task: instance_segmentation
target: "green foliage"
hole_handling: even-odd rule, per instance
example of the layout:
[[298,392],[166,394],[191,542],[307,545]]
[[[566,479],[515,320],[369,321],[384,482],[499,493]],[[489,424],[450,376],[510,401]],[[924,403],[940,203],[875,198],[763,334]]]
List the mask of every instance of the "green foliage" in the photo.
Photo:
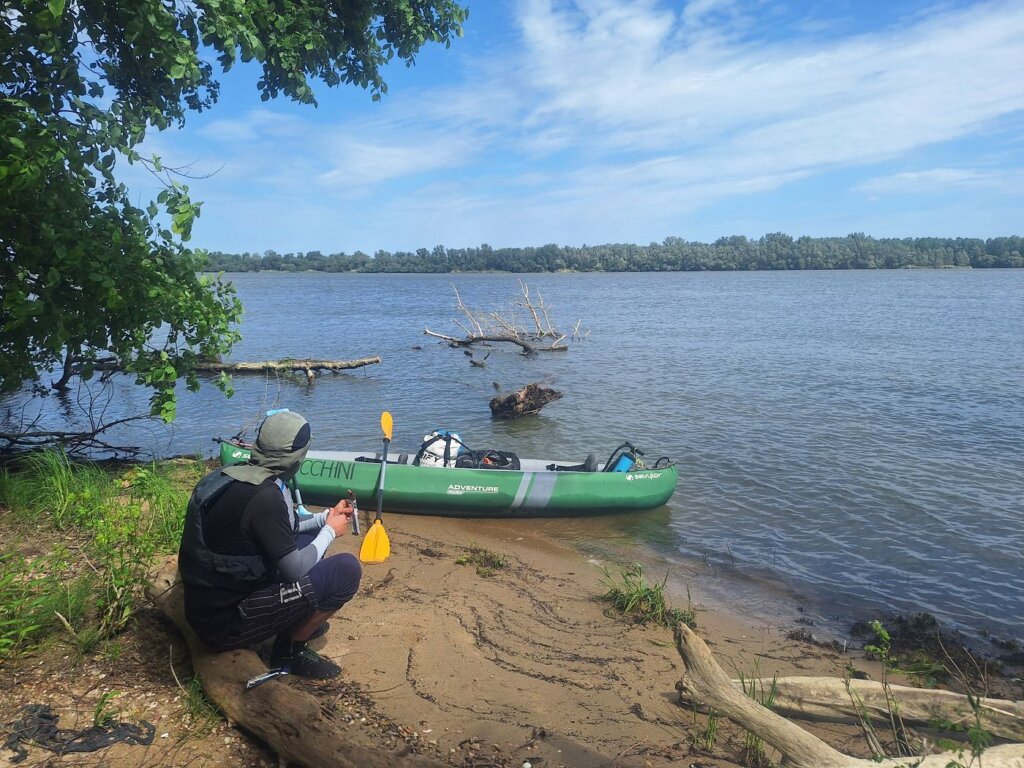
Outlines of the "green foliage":
[[[257,85],[263,100],[282,94],[300,103],[316,104],[311,81],[368,88],[376,101],[387,90],[381,68],[395,57],[411,66],[420,47],[429,41],[449,45],[468,13],[452,0],[348,0],[342,4],[308,0],[271,4],[242,0],[199,0],[193,3],[26,0],[0,12],[0,208],[0,391],[13,390],[59,368],[58,389],[75,373],[90,379],[99,360],[111,358],[153,392],[151,411],[167,420],[174,418],[174,386],[182,378],[191,390],[199,386],[194,367],[198,357],[222,354],[234,345],[241,306],[230,287],[219,279],[197,275],[205,266],[205,254],[184,247],[201,208],[173,168],[138,151],[149,130],[184,124],[187,113],[212,107],[219,94],[211,53],[225,72],[238,60],[259,62],[263,73]],[[143,165],[165,184],[155,200],[139,206],[115,173],[119,162]]]
[[0,500],[11,509],[16,518],[31,522],[43,510],[52,526],[60,530],[66,530],[85,522],[81,519],[90,514],[89,510],[106,505],[110,500],[104,497],[113,492],[108,475],[95,464],[88,462],[72,464],[65,453],[47,450],[29,454],[22,462],[23,470],[7,477]]
[[890,632],[877,620],[868,621],[868,627],[875,638],[875,642],[865,644],[864,649],[869,657],[876,657],[885,664],[887,671],[899,671],[911,678],[919,681],[926,687],[934,687],[937,679],[948,677],[949,671],[944,663],[930,656],[923,650],[907,650],[908,656],[898,657],[893,653],[894,640]]
[[112,707],[111,703],[116,697],[120,695],[120,691],[112,690],[103,693],[94,708],[93,715],[93,726],[96,728],[107,728],[115,723],[121,711]]
[[59,547],[45,555],[33,557],[22,556],[13,549],[0,562],[0,658],[31,648],[44,637],[58,633],[65,629],[69,631],[76,647],[88,649],[94,644],[88,629],[88,616],[93,607],[99,579],[92,571],[81,571],[67,549]]
[[871,620],[868,624],[875,636],[876,642],[872,644],[865,644],[864,649],[867,654],[876,657],[884,663],[887,670],[895,669],[899,659],[890,655],[891,645],[891,637],[889,633],[879,620]]
[[617,578],[612,576],[607,567],[604,568],[602,581],[607,590],[602,596],[603,600],[611,603],[614,608],[637,623],[644,624],[651,622],[671,628],[681,621],[692,629],[696,629],[696,612],[690,605],[684,610],[670,607],[665,599],[664,589],[668,576],[660,583],[649,585],[645,582],[642,566],[638,564],[633,564],[622,569]]
[[0,561],[0,658],[30,649],[47,638],[61,636],[84,655],[125,628],[140,603],[146,574],[154,555],[176,551],[189,494],[203,467],[198,461],[184,468],[174,465],[152,465],[109,473],[90,463],[70,463],[65,455],[50,451],[29,456],[18,469],[6,469],[2,477],[0,501],[11,510],[10,520],[25,527],[25,540],[38,549],[40,533],[59,528],[75,544],[74,551],[61,545],[35,556],[20,554],[27,547],[15,544]]
[[704,750],[709,752],[713,750],[716,744],[721,715],[716,710],[711,710],[708,714],[705,727],[699,738],[698,743]]
[[982,754],[993,744],[993,735],[983,726],[982,698],[969,690],[966,695],[972,710],[972,720],[970,725],[965,728],[962,724],[943,719],[931,723],[932,727],[942,731],[966,731],[967,738],[970,755],[969,760],[965,754],[964,745],[945,739],[938,740],[937,745],[948,750],[957,752],[957,758],[947,763],[946,768],[970,768],[982,765]]
[[458,557],[454,562],[458,565],[474,565],[478,575],[484,578],[488,578],[494,575],[495,571],[506,567],[507,561],[504,556],[479,547],[470,547],[467,555]]
[[[741,673],[739,677],[742,689],[747,696],[768,710],[773,709],[777,692],[777,679],[773,676],[770,685],[766,691],[757,670],[755,668],[755,677],[747,678]],[[745,764],[753,768],[770,768],[773,764],[765,752],[763,739],[748,730],[744,735],[743,756]]]
[[516,247],[495,249],[486,244],[468,248],[421,248],[413,252],[376,252],[372,257],[362,252],[325,254],[318,251],[282,254],[276,252],[231,254],[218,252],[208,254],[210,270],[233,272],[258,271],[293,271],[411,273],[449,273],[487,271],[519,273],[570,271],[612,271],[616,272],[826,269],[880,269],[922,267],[1024,267],[1024,238],[1019,236],[982,239],[970,238],[874,238],[859,234],[829,238],[793,237],[776,233],[753,240],[741,236],[720,238],[713,243],[688,241],[672,236],[660,243],[569,246]]
[[[939,746],[957,752],[957,758],[947,763],[946,768],[971,768],[982,765],[982,754],[993,744],[993,735],[983,727],[981,697],[968,691],[967,696],[973,715],[972,724],[966,728],[970,758],[966,756],[963,745],[954,743],[944,739],[939,741]],[[961,725],[944,721],[937,724],[941,730],[965,730]]]
[[[889,682],[889,672],[898,670],[899,659],[892,654],[892,635],[879,620],[868,621],[868,626],[875,637],[875,643],[865,644],[864,649],[866,653],[879,659],[884,665],[885,669],[881,683],[884,692],[890,729],[894,739],[897,754],[901,756],[911,756],[918,750],[911,743],[911,738],[902,720],[900,703],[892,692]],[[879,758],[885,754],[876,732],[871,725],[869,716],[861,699],[853,693],[847,683],[847,689],[857,710],[863,732],[874,755]]]
[[199,735],[204,735],[208,733],[224,718],[218,706],[208,699],[203,691],[200,678],[197,676],[192,678],[187,686],[183,687],[184,695],[184,704],[187,716],[190,721],[192,730]]

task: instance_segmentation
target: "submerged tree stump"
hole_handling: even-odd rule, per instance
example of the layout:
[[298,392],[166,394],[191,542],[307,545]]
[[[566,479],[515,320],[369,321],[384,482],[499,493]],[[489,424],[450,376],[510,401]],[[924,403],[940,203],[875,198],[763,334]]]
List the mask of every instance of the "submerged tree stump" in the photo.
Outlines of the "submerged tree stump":
[[548,387],[532,382],[514,393],[493,397],[489,403],[492,414],[495,418],[511,419],[538,413],[544,406],[563,397],[562,393]]

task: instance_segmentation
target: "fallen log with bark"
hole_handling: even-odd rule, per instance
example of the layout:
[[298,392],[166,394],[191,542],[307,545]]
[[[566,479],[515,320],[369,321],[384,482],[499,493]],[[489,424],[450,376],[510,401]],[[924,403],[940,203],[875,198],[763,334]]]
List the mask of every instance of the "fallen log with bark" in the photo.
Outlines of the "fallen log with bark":
[[[819,677],[786,677],[773,680],[753,679],[754,689],[769,690],[774,684],[775,692],[772,710],[782,715],[810,721],[857,723],[865,715],[877,723],[890,723],[890,711],[897,707],[900,719],[905,725],[963,732],[973,725],[975,714],[969,698],[953,691],[907,687],[868,680]],[[1024,702],[985,698],[977,701],[985,729],[997,738],[1024,741]]]
[[238,362],[231,363],[215,362],[196,363],[196,371],[217,373],[222,372],[236,374],[278,372],[303,372],[309,381],[313,381],[316,372],[348,370],[381,363],[381,359],[378,355],[354,360],[287,359],[275,361]]
[[274,680],[251,690],[245,690],[246,681],[266,671],[266,667],[254,651],[243,649],[216,654],[206,648],[190,628],[184,614],[183,593],[178,573],[176,557],[169,557],[151,575],[146,592],[154,603],[181,631],[189,647],[193,668],[199,676],[204,692],[221,710],[228,720],[261,739],[279,756],[281,765],[293,764],[315,768],[328,765],[346,768],[442,768],[444,764],[422,756],[380,751],[350,743],[345,738],[346,724],[342,716],[326,707],[324,700],[294,687],[284,680]]
[[489,404],[492,414],[495,418],[510,419],[536,414],[546,405],[563,397],[562,393],[548,387],[535,383],[531,383],[517,391],[507,395],[498,395],[491,399]]
[[[194,365],[194,371],[205,373],[236,373],[240,374],[282,372],[303,372],[311,383],[315,379],[315,372],[348,370],[381,363],[379,355],[351,360],[285,359],[274,361],[252,361],[224,362],[218,359],[200,358]],[[68,383],[72,375],[80,374],[83,366],[80,361],[71,361],[65,364],[64,372],[60,379],[50,383],[54,390],[63,391],[68,388]],[[92,370],[109,374],[123,371],[124,367],[119,359],[105,358],[89,364]]]
[[[909,768],[947,768],[951,765],[962,765],[961,754],[954,752],[909,757],[885,758],[879,760],[855,758],[842,753],[778,714],[766,708],[745,694],[720,667],[703,641],[682,622],[675,629],[676,647],[685,665],[685,672],[677,687],[684,698],[716,711],[782,753],[782,764],[792,768],[892,768],[900,765]],[[1015,743],[990,747],[983,752],[984,768],[1024,768],[1024,744]]]

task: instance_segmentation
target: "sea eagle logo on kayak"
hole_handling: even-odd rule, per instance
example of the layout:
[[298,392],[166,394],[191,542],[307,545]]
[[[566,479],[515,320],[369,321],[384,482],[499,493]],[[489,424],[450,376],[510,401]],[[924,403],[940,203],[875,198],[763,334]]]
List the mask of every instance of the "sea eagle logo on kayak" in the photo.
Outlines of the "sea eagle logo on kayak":
[[635,479],[656,479],[660,478],[662,473],[646,472],[647,473],[627,474],[626,477],[627,481],[631,481]]
[[462,495],[467,492],[484,493],[498,493],[500,489],[496,486],[470,485],[456,484],[449,484],[447,492],[450,495]]

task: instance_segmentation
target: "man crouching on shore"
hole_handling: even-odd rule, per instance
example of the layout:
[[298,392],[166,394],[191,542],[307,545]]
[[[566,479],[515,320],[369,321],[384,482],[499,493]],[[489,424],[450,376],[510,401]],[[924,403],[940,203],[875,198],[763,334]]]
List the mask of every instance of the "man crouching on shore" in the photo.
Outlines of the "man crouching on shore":
[[308,647],[306,642],[327,632],[327,619],[356,595],[362,567],[351,552],[322,559],[333,538],[346,534],[353,506],[346,499],[316,515],[299,517],[293,507],[287,484],[297,473],[310,444],[310,425],[297,413],[285,411],[270,415],[262,424],[248,464],[216,469],[200,480],[189,500],[179,554],[179,568],[184,584],[185,615],[194,631],[210,648],[220,651],[249,646],[277,634],[269,664],[306,678],[323,679],[338,676],[340,668]]

